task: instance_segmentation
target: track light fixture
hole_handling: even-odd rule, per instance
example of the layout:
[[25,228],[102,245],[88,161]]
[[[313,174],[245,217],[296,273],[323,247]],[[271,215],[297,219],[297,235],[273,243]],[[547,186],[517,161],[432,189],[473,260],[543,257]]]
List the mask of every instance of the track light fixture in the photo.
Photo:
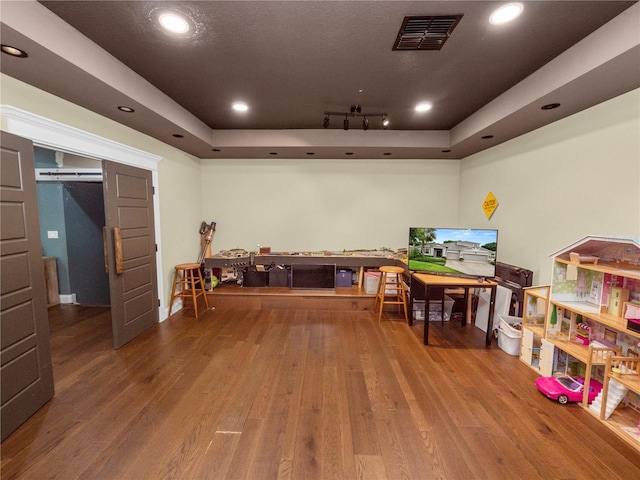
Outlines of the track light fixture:
[[343,124],[343,130],[349,130],[349,117],[363,117],[362,125],[364,130],[368,130],[370,126],[370,118],[380,117],[381,121],[380,124],[383,129],[390,124],[386,113],[368,113],[366,114],[362,113],[362,108],[358,105],[354,105],[350,107],[349,112],[345,112],[325,111],[324,113],[323,128],[329,128],[331,116],[340,116],[344,117]]

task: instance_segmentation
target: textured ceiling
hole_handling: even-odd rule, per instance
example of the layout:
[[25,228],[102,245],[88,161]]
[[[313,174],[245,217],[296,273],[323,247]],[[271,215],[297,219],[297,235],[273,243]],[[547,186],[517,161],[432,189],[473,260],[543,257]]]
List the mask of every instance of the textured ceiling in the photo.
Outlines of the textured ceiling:
[[[206,1],[202,2],[102,1],[2,2],[2,42],[29,51],[26,60],[2,56],[1,71],[148,134],[202,158],[231,157],[304,157],[312,154],[319,158],[462,158],[640,86],[640,17],[637,2],[601,1],[526,1],[524,13],[510,25],[494,26],[488,23],[489,14],[500,2],[458,1]],[[463,15],[441,51],[397,51],[392,48],[404,19],[407,15]],[[378,118],[370,119],[371,129],[363,132],[359,119],[351,119],[351,129],[344,132],[342,118],[331,117],[330,129],[322,129],[323,111],[348,112],[351,105],[360,105],[363,112],[386,112],[392,125],[382,132]],[[176,39],[160,31],[153,20],[159,9],[174,8],[190,17],[196,32],[187,38]],[[238,99],[247,102],[251,109],[242,115],[233,111],[230,104]],[[430,101],[434,107],[426,113],[415,113],[414,106],[421,101]],[[115,107],[125,104],[137,109],[132,115],[119,112]],[[554,101],[562,104],[558,109],[545,111],[539,108]]]

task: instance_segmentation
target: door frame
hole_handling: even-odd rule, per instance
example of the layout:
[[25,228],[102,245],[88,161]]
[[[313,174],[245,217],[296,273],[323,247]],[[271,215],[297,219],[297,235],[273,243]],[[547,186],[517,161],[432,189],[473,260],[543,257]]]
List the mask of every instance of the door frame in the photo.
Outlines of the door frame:
[[168,316],[168,307],[165,300],[164,292],[161,255],[162,249],[160,231],[158,164],[164,158],[105,138],[8,105],[1,105],[0,109],[6,120],[6,131],[13,134],[32,140],[34,146],[60,151],[102,161],[107,160],[148,170],[152,172],[152,183],[155,193],[153,201],[154,205],[155,239],[158,248],[156,254],[158,299],[160,300],[159,313],[159,322],[164,321]]

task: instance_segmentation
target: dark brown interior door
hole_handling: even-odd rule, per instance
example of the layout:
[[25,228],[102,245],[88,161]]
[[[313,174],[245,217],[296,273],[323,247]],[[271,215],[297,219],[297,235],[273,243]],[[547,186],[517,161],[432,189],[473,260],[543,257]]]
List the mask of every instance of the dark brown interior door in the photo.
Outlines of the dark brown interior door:
[[3,440],[49,400],[54,394],[44,269],[40,237],[33,150],[31,141],[3,132],[1,132],[0,177],[0,316],[1,436]]
[[106,221],[105,234],[105,250],[108,269],[111,301],[114,348],[119,348],[159,321],[158,302],[152,176],[150,171],[103,160],[103,181]]

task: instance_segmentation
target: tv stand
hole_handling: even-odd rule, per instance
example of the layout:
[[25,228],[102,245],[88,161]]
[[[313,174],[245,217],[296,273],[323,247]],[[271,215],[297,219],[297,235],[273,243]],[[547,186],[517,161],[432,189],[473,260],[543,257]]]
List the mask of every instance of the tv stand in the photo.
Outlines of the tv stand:
[[[489,320],[488,325],[491,326],[494,313],[497,284],[496,282],[481,279],[457,277],[453,276],[414,273],[411,277],[411,289],[409,325],[413,325],[414,300],[425,300],[425,308],[424,345],[428,345],[429,327],[429,316],[428,309],[430,300],[444,300],[444,289],[463,289],[465,293],[464,305],[465,310],[462,317],[462,325],[466,325],[469,290],[479,288],[487,288],[491,290],[489,310]],[[492,329],[488,327],[487,329],[485,342],[488,347],[491,343]],[[445,312],[443,308],[440,312]]]

